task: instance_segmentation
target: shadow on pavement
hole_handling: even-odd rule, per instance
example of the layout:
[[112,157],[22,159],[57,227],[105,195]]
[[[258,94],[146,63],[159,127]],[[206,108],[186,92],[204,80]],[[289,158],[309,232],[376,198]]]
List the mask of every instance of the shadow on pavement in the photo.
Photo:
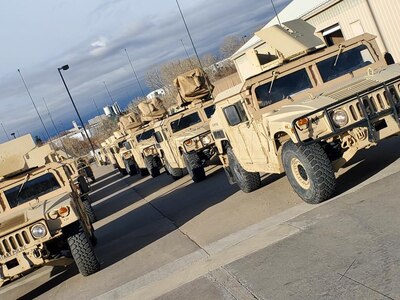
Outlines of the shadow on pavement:
[[375,147],[362,151],[356,155],[356,157],[348,163],[348,166],[356,165],[337,178],[337,188],[336,195],[342,194],[366,180],[375,175],[394,162],[400,157],[400,138],[391,138],[383,141]]

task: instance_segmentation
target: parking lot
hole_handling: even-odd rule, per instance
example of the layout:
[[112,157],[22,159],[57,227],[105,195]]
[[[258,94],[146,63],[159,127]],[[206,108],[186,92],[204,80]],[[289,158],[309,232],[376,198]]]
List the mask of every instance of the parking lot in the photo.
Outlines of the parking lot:
[[[96,251],[103,269],[90,277],[81,277],[73,264],[67,267],[45,267],[0,289],[0,299],[32,298],[47,299],[113,299],[117,298],[150,299],[161,297],[165,299],[238,299],[333,298],[339,293],[345,298],[354,296],[390,299],[400,295],[398,278],[394,266],[398,267],[400,258],[394,251],[396,244],[396,214],[399,210],[396,205],[400,164],[397,160],[400,155],[400,140],[395,138],[386,141],[379,146],[362,152],[339,174],[337,197],[320,205],[307,205],[292,191],[285,176],[264,175],[262,188],[250,194],[243,193],[234,185],[229,184],[220,166],[209,166],[206,181],[195,184],[186,177],[174,182],[166,173],[155,178],[135,176],[122,176],[108,166],[95,169],[98,180],[93,186],[92,199],[98,220],[95,225],[98,242]],[[364,281],[358,281],[344,272],[358,265],[358,273]],[[326,268],[338,269],[325,278],[321,277]],[[375,261],[365,254],[366,246],[370,254],[384,259]],[[371,287],[366,283],[369,279],[376,281]],[[379,282],[380,275],[390,278]],[[363,220],[364,224],[355,223],[354,219]],[[324,249],[317,250],[316,245],[323,245]],[[361,257],[365,264],[356,260]]]

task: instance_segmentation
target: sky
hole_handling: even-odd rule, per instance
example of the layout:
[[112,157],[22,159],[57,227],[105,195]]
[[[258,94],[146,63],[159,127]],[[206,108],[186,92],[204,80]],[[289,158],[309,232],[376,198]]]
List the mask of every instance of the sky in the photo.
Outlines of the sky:
[[[34,0],[0,0],[0,121],[6,130],[7,136],[0,127],[0,142],[4,142],[12,131],[20,135],[28,133],[44,136],[44,131],[17,70],[20,69],[35,103],[51,135],[55,134],[55,129],[51,124],[43,101],[44,97],[59,130],[70,128],[72,120],[78,120],[56,68],[68,64],[70,69],[62,73],[84,121],[98,114],[93,99],[100,110],[111,101],[103,82],[105,81],[112,96],[123,108],[133,99],[142,95],[134,76],[123,48],[127,50],[146,93],[152,91],[144,85],[146,72],[153,67],[174,59],[185,58],[186,54],[180,40],[181,38],[192,56],[193,51],[175,0]],[[199,54],[216,53],[224,38],[229,35],[250,36],[274,16],[270,0],[178,0]],[[273,0],[279,12],[291,0]]]

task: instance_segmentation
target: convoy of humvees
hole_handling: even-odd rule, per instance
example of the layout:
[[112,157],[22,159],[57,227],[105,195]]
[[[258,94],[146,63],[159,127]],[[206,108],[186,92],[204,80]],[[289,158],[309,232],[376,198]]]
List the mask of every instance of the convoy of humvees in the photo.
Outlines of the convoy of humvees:
[[93,244],[96,240],[93,227],[85,211],[76,188],[71,178],[69,168],[61,162],[57,162],[57,154],[53,151],[50,155],[48,149],[38,149],[35,145],[31,136],[27,135],[0,145],[0,286],[8,281],[18,277],[36,268],[47,264],[56,265],[64,265],[73,258],[81,274],[87,276],[99,270],[100,265],[94,251]]
[[[380,52],[374,36],[365,34],[330,47],[315,47],[315,42],[310,50],[307,37],[300,34],[291,26],[302,23],[297,21],[265,29],[257,34],[261,37],[269,37],[268,41],[273,40],[276,56],[273,52],[269,57],[274,60],[268,61],[264,55],[262,72],[246,79],[243,83],[218,95],[215,101],[215,112],[211,120],[212,133],[216,141],[219,155],[231,183],[235,181],[244,192],[250,192],[260,187],[260,173],[286,173],[288,179],[295,192],[307,203],[318,203],[331,197],[335,190],[335,172],[354,156],[358,151],[375,145],[383,139],[400,133],[398,112],[400,104],[400,67],[396,65],[387,66],[383,56]],[[289,40],[303,49],[299,54],[291,53],[289,58],[284,55]],[[311,41],[316,41],[316,36],[310,36]]]
[[[250,193],[261,186],[261,173],[285,173],[293,189],[305,202],[315,204],[330,198],[335,191],[336,180],[335,173],[359,151],[374,146],[383,139],[400,134],[400,65],[389,65],[379,50],[375,37],[367,33],[329,47],[314,33],[315,29],[304,21],[295,20],[264,29],[256,33],[265,43],[255,49],[248,49],[244,55],[248,55],[241,77],[242,83],[212,97],[213,86],[203,70],[196,68],[177,77],[173,83],[178,92],[177,106],[167,110],[160,99],[156,98],[140,102],[137,113],[126,113],[119,118],[119,129],[103,142],[98,157],[100,164],[111,164],[123,174],[158,177],[162,168],[174,179],[179,179],[188,173],[195,183],[206,179],[205,166],[218,155],[230,183],[237,183],[242,191]],[[64,264],[73,257],[80,272],[86,277],[100,269],[100,265],[93,248],[96,241],[92,224],[96,219],[89,197],[90,185],[95,179],[88,157],[72,158],[48,144],[40,147],[36,146],[30,136],[24,136],[0,145],[0,285],[43,265]]]
[[175,179],[177,179],[188,173],[194,182],[198,182],[206,178],[204,167],[205,163],[215,154],[214,141],[209,128],[209,119],[214,111],[214,106],[212,102],[212,86],[206,74],[201,69],[197,68],[179,76],[173,81],[178,90],[178,107],[173,114],[167,118],[160,121],[154,125],[157,152],[162,160],[167,172]]

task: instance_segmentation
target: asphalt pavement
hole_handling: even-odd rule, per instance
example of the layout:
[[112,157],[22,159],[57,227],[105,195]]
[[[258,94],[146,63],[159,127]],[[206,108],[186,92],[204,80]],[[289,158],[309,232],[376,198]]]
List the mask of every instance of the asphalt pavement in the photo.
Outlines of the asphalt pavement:
[[122,176],[110,167],[102,167],[95,170],[98,180],[93,186],[91,197],[99,222],[94,223],[98,240],[96,251],[103,269],[90,277],[81,277],[74,264],[67,267],[45,267],[0,289],[0,299],[121,299],[334,299],[400,299],[398,228],[399,173],[400,139],[391,139],[376,147],[361,153],[339,174],[337,196],[321,205],[309,205],[302,202],[292,190],[284,176],[263,175],[263,188],[247,195],[228,183],[219,165],[207,168],[207,180],[194,185],[187,176],[175,182],[165,173],[156,178],[133,176]]

